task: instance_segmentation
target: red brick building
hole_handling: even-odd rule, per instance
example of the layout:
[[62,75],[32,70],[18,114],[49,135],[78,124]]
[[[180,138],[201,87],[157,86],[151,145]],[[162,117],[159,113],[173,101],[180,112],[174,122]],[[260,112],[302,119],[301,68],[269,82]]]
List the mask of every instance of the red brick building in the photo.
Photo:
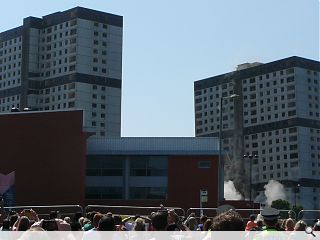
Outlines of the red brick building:
[[76,111],[40,112],[19,112],[4,114],[0,114],[0,144],[1,148],[0,155],[0,171],[4,176],[15,171],[15,205],[40,205],[63,204],[84,204],[85,163],[86,159],[86,135],[83,131],[82,115],[82,111]]
[[1,148],[0,157],[0,172],[4,177],[10,173],[14,172],[15,205],[33,205],[78,204],[83,205],[91,204],[118,205],[157,206],[161,203],[167,206],[175,206],[183,208],[200,207],[200,190],[206,190],[208,201],[203,203],[203,207],[213,207],[217,206],[218,168],[218,141],[214,138],[114,138],[89,139],[83,128],[83,114],[81,110],[73,111],[39,112],[19,112],[4,114],[0,114],[0,144]]

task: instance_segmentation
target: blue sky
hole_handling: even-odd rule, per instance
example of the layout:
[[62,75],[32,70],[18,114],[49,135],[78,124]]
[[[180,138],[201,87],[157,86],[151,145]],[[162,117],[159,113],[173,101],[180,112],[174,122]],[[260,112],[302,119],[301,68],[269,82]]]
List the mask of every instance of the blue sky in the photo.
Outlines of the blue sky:
[[159,0],[155,1],[147,0],[112,0],[50,1],[30,0],[26,1],[19,0],[1,2],[0,32],[4,31],[22,24],[23,18],[29,16],[40,17],[56,11],[62,11],[77,6],[81,6],[124,16],[122,115],[122,136],[194,136],[194,122],[193,81],[235,70],[237,64],[256,61],[267,62],[295,55],[312,59],[319,60],[319,0],[197,0]]

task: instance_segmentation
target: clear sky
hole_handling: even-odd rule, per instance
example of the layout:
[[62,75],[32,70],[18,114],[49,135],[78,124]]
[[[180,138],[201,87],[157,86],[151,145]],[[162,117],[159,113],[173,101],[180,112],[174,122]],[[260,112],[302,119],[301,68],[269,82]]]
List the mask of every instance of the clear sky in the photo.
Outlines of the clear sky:
[[31,16],[39,17],[58,11],[62,11],[77,6],[81,6],[124,16],[122,112],[122,136],[194,136],[194,120],[193,81],[232,71],[240,63],[257,61],[265,63],[294,55],[312,59],[319,60],[319,0],[137,0],[46,0],[1,1],[0,32],[21,25],[24,17]]

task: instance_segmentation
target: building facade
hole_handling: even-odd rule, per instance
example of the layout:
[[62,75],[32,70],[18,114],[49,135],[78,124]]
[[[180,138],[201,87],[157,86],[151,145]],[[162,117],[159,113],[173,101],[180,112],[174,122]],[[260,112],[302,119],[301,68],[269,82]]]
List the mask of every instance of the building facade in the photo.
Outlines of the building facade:
[[218,198],[218,142],[216,138],[183,138],[149,137],[145,138],[141,137],[131,137],[129,138],[115,138],[93,139],[88,140],[88,146],[86,174],[86,204],[94,204],[124,206],[136,205],[141,206],[158,206],[163,203],[166,206],[176,206],[181,208],[200,207],[200,191],[203,190],[207,193],[207,202],[203,203],[202,207],[216,207]]
[[78,7],[66,11],[54,13],[41,18],[29,17],[24,19],[22,26],[0,33],[0,112],[8,112],[13,108],[21,109],[30,108],[37,110],[84,109],[84,123],[87,130],[94,133],[96,137],[103,136],[120,136],[121,110],[122,51],[122,34],[123,20],[121,16]]
[[[290,57],[285,59],[263,64],[259,63],[239,65],[236,71],[194,82],[195,116],[195,131],[197,137],[212,136],[219,137],[220,125],[220,101],[222,105],[222,147],[225,151],[226,177],[233,180],[236,186],[246,198],[249,198],[250,184],[250,163],[248,158],[243,158],[243,154],[258,155],[251,160],[252,171],[251,175],[253,192],[255,198],[264,191],[264,186],[272,179],[280,182],[284,185],[287,198],[292,204],[302,204],[305,209],[318,209],[320,201],[320,129],[319,107],[320,103],[319,87],[320,62],[298,57]],[[233,94],[237,95],[233,98],[229,98]]]

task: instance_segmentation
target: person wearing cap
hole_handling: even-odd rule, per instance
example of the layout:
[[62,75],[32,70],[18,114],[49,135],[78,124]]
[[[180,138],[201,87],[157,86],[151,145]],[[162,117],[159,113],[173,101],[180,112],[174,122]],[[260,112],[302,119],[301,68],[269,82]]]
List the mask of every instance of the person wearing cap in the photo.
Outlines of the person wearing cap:
[[280,239],[278,240],[286,239],[287,236],[283,234],[284,233],[277,228],[278,221],[280,214],[279,210],[270,207],[266,207],[261,213],[265,226],[263,227],[261,232],[254,236],[253,240],[276,239]]
[[280,213],[277,209],[269,207],[266,207],[261,213],[262,216],[264,220],[265,227],[263,227],[262,231],[278,231],[277,226],[278,221]]

